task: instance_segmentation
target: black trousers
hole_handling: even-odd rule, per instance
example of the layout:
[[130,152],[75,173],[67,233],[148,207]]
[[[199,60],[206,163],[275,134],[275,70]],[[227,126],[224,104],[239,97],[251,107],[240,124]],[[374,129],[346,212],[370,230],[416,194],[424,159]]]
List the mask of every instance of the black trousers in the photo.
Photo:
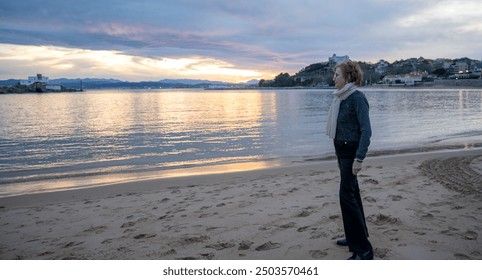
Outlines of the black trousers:
[[340,173],[340,185],[339,196],[345,234],[350,251],[357,253],[361,253],[372,250],[372,246],[368,239],[369,234],[367,229],[363,207],[358,183],[357,176],[352,173],[353,164],[358,146],[358,142],[347,142],[335,140],[334,142]]

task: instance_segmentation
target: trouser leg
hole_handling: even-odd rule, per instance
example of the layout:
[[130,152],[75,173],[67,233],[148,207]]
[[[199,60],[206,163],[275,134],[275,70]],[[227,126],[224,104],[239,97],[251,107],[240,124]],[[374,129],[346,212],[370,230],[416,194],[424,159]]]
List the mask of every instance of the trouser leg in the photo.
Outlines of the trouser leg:
[[355,191],[356,189],[355,196],[358,205],[361,212],[361,216],[363,220],[363,224],[364,224],[367,237],[369,237],[368,229],[366,223],[364,210],[362,201],[360,193],[359,184],[358,186],[358,181],[356,178],[356,184]]
[[362,203],[357,178],[352,172],[353,158],[338,158],[341,178],[340,183],[340,202],[342,213],[344,229],[345,229],[345,235],[351,251],[360,253],[373,249],[368,239],[368,235]]

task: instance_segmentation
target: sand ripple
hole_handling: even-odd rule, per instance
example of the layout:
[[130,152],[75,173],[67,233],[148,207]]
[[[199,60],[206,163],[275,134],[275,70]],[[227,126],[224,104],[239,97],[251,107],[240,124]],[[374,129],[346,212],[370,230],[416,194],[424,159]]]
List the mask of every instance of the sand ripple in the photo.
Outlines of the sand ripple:
[[424,161],[419,168],[422,174],[440,183],[448,188],[464,194],[481,194],[482,192],[481,185],[482,187],[482,174],[472,168],[471,163],[482,157],[479,154],[478,156],[460,157],[452,157],[444,159],[432,159]]

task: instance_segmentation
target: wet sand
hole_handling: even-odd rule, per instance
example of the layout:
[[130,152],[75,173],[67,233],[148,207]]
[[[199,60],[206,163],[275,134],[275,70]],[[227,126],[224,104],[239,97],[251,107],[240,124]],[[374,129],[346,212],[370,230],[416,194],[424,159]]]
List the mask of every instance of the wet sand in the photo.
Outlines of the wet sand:
[[[278,260],[282,259],[305,260],[344,260],[350,255],[346,247],[335,246],[335,241],[344,236],[338,199],[339,176],[335,161],[329,160],[295,164],[291,166],[241,172],[138,181],[94,188],[0,198],[0,259],[163,259]],[[375,259],[382,260],[430,259],[435,260],[482,259],[482,148],[368,157],[359,178],[371,241],[375,249]]]

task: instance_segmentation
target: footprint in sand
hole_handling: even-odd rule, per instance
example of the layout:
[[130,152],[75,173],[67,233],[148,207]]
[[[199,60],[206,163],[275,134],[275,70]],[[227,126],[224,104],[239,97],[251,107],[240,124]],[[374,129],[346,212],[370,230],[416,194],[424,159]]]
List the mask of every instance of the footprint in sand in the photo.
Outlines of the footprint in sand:
[[126,228],[135,226],[136,223],[134,222],[127,222],[123,224],[122,223],[121,228]]
[[164,256],[173,255],[177,254],[177,253],[175,249],[171,249],[167,251],[160,254],[160,256]]
[[327,233],[320,230],[313,230],[310,234],[310,239],[328,238],[328,234]]
[[389,198],[393,201],[400,201],[404,198],[402,196],[398,195],[389,195],[388,198]]
[[273,194],[268,192],[267,190],[261,190],[254,194],[250,195],[252,197],[260,198],[269,197],[273,197]]
[[[296,230],[299,232],[303,232],[311,228],[309,227],[311,226],[303,226],[305,227],[301,227]],[[316,229],[315,227],[314,229]]]
[[421,221],[426,221],[433,220],[434,218],[434,216],[432,214],[429,213],[422,215],[420,218]]
[[256,251],[265,251],[279,248],[283,245],[279,243],[274,243],[270,241],[267,242],[255,248]]
[[204,254],[200,254],[200,255],[203,259],[210,260],[214,259],[215,255],[212,253],[208,253]]
[[364,200],[370,203],[376,203],[377,200],[374,198],[370,196],[368,196],[364,198]]
[[301,213],[295,216],[296,217],[307,217],[309,216],[314,212],[311,210],[316,208],[312,206],[308,207],[306,207]]
[[103,232],[104,232],[104,230],[108,227],[104,226],[92,226],[87,229],[83,231],[87,233],[93,232],[97,234],[99,234]]
[[284,256],[292,256],[294,255],[302,249],[302,246],[300,245],[293,245],[288,248],[284,254]]
[[382,259],[386,257],[390,250],[386,248],[375,248],[374,253],[375,256]]
[[299,214],[295,216],[298,217],[307,217],[312,214],[311,213],[311,212],[306,210],[304,210]]
[[443,230],[439,233],[441,233],[448,236],[455,236],[457,234],[458,230],[458,229],[450,227],[448,228],[450,229],[444,230]]
[[135,236],[134,235],[134,239],[141,239],[152,238],[158,236],[155,234],[139,234]]
[[255,243],[251,241],[243,241],[239,243],[238,251],[239,250],[246,250],[250,249],[250,247]]
[[391,230],[387,230],[383,232],[384,235],[389,236],[394,236],[398,231],[398,229],[389,229]]
[[320,259],[327,256],[328,254],[327,252],[319,250],[310,250],[309,252],[312,258],[315,259]]
[[222,250],[234,247],[237,246],[234,243],[230,242],[218,242],[218,243],[207,245],[206,248],[211,248],[217,250]]
[[365,183],[377,185],[380,183],[376,180],[374,179],[366,179],[362,182]]
[[472,231],[468,230],[470,231],[466,231],[464,235],[464,238],[468,240],[475,240],[479,237],[478,236],[477,232]]
[[368,221],[376,225],[393,224],[398,224],[399,222],[397,218],[393,218],[389,216],[381,214],[374,214],[367,217],[367,221]]
[[284,229],[291,228],[292,228],[296,226],[296,223],[294,222],[289,222],[289,223],[282,225],[278,226],[281,228],[286,228]]
[[185,237],[181,238],[180,243],[182,245],[189,245],[195,243],[201,243],[206,241],[210,239],[210,238],[211,237],[202,235],[200,236]]
[[261,227],[257,229],[260,231],[264,231],[269,230],[273,227],[267,225],[263,225],[265,226],[261,226]]

